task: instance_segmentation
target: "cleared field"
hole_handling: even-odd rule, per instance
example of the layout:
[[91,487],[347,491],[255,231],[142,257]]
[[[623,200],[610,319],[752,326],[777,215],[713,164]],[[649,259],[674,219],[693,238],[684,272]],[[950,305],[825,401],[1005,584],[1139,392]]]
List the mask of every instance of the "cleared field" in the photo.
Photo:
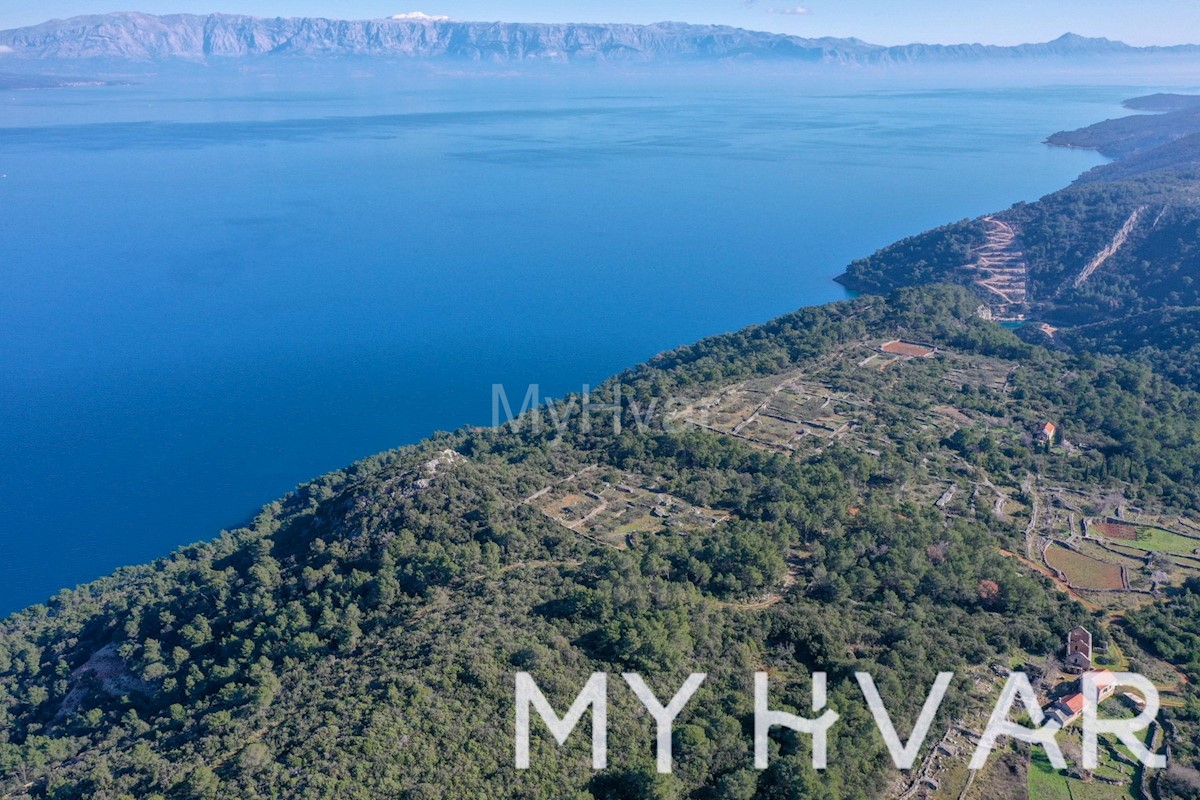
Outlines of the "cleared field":
[[1066,575],[1069,582],[1074,586],[1081,589],[1116,590],[1125,588],[1120,567],[1114,564],[1087,556],[1057,545],[1052,545],[1046,551],[1046,558],[1050,566]]
[[1098,536],[1111,539],[1134,541],[1137,539],[1138,530],[1136,526],[1127,524],[1102,522],[1103,523],[1093,523],[1090,527],[1090,532]]
[[1187,536],[1155,525],[1138,525],[1120,522],[1093,522],[1088,527],[1089,533],[1093,536],[1145,551],[1187,556],[1200,555],[1200,537]]
[[932,356],[936,351],[932,348],[922,345],[901,340],[897,340],[883,344],[880,349],[885,353],[912,358],[920,358]]
[[976,775],[970,787],[964,792],[966,777],[960,778],[960,769],[965,773],[966,763],[958,762],[954,771],[941,780],[939,791],[932,796],[931,800],[1030,800],[1028,789],[1028,761],[1012,751],[994,754],[985,769]]
[[1040,748],[1034,751],[1028,774],[1028,787],[1030,800],[1073,800],[1067,778],[1055,770]]
[[1125,567],[1129,570],[1140,570],[1144,565],[1145,553],[1132,548],[1120,547],[1105,542],[1103,546],[1095,541],[1084,541],[1078,544],[1079,551],[1090,557]]
[[638,533],[653,533],[661,531],[665,528],[665,524],[664,520],[647,515],[635,520],[616,529],[615,535],[622,537]]
[[881,371],[901,360],[900,358],[875,354],[858,363],[860,367],[867,367],[876,369]]
[[1154,552],[1160,552],[1179,555],[1194,555],[1200,548],[1200,539],[1189,538],[1161,528],[1151,527],[1137,528],[1137,538],[1132,544],[1136,547]]
[[[1116,785],[1095,781],[1087,783],[1069,778],[1065,775],[1054,770],[1041,748],[1035,748],[1028,774],[1028,795],[1031,800],[1128,800],[1132,797],[1130,785]],[[1108,769],[1109,765],[1102,753],[1102,765],[1098,773],[1107,777],[1119,779],[1119,775]]]
[[1146,550],[1137,548],[1135,544],[1131,542],[1127,542],[1111,540],[1104,543],[1107,547],[1128,558],[1139,561],[1143,561],[1146,557]]
[[1174,569],[1172,576],[1172,584],[1180,585],[1189,578],[1200,576],[1200,564],[1194,559],[1185,559],[1177,556],[1170,559]]

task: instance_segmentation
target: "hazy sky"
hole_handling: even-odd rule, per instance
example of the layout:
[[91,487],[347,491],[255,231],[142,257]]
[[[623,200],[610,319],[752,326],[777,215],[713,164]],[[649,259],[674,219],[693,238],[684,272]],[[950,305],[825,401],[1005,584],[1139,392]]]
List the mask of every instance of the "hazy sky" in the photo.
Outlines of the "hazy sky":
[[376,18],[415,10],[467,20],[636,22],[640,23],[667,20],[725,24],[811,36],[855,36],[882,44],[921,42],[980,42],[1005,44],[1052,39],[1067,31],[1119,39],[1135,44],[1200,43],[1200,1],[1191,0],[905,0],[619,0],[412,0],[416,5],[404,5],[408,0],[0,0],[0,29],[32,24],[52,18],[117,10],[136,10],[154,13],[221,11],[269,16],[320,16],[342,18]]

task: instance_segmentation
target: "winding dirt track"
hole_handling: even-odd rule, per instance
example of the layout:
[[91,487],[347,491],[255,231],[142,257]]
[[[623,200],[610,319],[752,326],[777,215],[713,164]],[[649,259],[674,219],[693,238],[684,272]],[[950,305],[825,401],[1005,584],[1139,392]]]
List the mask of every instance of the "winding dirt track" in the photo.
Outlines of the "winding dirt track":
[[977,251],[976,261],[971,267],[975,273],[974,283],[996,296],[1002,302],[1009,305],[1024,303],[1027,297],[1027,287],[1028,271],[1024,253],[1016,247],[1016,233],[1010,225],[993,217],[985,217],[983,221],[987,224],[986,244]]

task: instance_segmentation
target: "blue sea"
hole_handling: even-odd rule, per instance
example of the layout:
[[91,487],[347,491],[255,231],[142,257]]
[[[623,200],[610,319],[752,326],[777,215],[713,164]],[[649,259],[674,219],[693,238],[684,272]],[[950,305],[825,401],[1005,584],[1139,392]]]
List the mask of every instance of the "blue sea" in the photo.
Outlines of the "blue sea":
[[1102,159],[1095,154],[1046,148],[1046,134],[1121,114],[1120,99],[1163,87],[994,81],[986,88],[965,88],[895,77],[730,73],[380,73],[367,66],[290,77],[267,70],[131,77],[127,85],[0,93],[0,604],[0,614],[46,599],[55,592],[238,525],[301,481],[440,430],[491,422],[494,383],[519,402],[529,384],[559,397],[669,348],[846,296],[832,280],[850,260],[934,225],[999,209],[1056,190]]

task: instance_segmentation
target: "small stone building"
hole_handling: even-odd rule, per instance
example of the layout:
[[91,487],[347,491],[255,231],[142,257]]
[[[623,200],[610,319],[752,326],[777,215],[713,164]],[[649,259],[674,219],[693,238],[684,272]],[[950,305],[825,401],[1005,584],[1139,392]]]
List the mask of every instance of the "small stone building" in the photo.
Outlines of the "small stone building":
[[1039,440],[1049,445],[1053,445],[1056,441],[1058,430],[1057,425],[1051,422],[1047,422],[1040,430],[1038,436]]
[[1093,667],[1093,647],[1092,636],[1088,630],[1080,626],[1069,631],[1067,638],[1066,659],[1065,663],[1067,671],[1073,674],[1080,674],[1090,671]]

